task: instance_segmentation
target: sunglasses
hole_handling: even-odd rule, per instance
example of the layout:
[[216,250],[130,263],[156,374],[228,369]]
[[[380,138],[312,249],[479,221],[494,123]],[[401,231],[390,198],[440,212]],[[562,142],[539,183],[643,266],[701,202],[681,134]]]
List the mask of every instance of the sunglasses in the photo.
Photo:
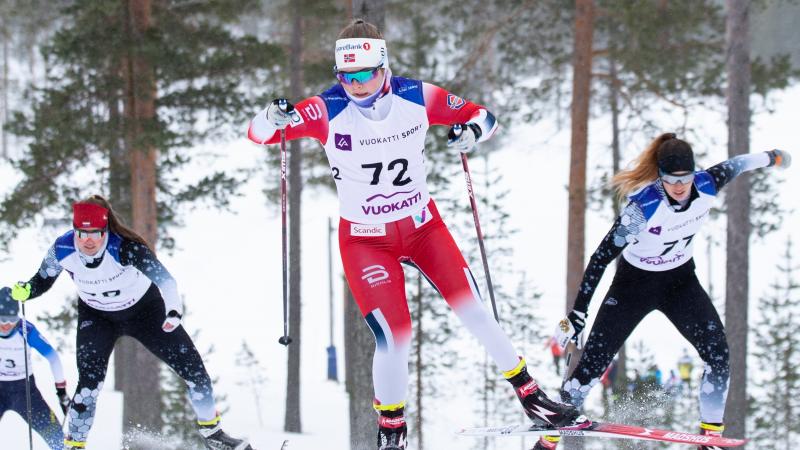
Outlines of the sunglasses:
[[679,183],[685,185],[689,184],[689,183],[693,182],[695,174],[691,173],[683,175],[673,175],[664,173],[660,173],[660,177],[663,182],[674,185]]
[[365,69],[355,72],[343,72],[337,71],[336,76],[339,81],[351,86],[354,81],[358,81],[361,85],[377,78],[379,70],[381,66]]
[[98,240],[104,237],[106,233],[106,229],[92,230],[75,229],[75,232],[79,240],[80,239],[88,239],[90,238],[94,240]]

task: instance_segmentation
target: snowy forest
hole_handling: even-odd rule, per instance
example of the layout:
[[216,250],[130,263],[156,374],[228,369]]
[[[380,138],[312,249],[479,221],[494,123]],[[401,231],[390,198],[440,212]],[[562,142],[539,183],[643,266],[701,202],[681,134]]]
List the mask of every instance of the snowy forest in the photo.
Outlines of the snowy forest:
[[[392,74],[433,83],[490,109],[501,125],[495,135],[467,155],[489,271],[485,271],[459,152],[448,147],[448,126],[430,127],[424,146],[428,188],[474,275],[490,315],[488,272],[499,322],[547,395],[554,397],[582,354],[573,342],[561,353],[550,344],[556,325],[573,307],[589,259],[624,206],[609,184],[658,134],[673,132],[693,145],[698,171],[736,156],[778,149],[800,156],[795,133],[800,125],[800,1],[781,0],[0,0],[0,125],[0,288],[32,278],[55,239],[72,229],[72,203],[97,193],[110,200],[121,219],[151,244],[176,281],[183,304],[183,324],[208,368],[223,426],[232,435],[248,438],[253,449],[331,449],[374,450],[377,430],[372,377],[376,338],[349,290],[340,256],[335,176],[319,142],[308,138],[286,142],[288,286],[282,287],[281,154],[279,145],[257,145],[247,140],[250,120],[278,97],[297,103],[335,86],[334,44],[341,29],[358,17],[376,25],[386,39]],[[730,353],[730,382],[725,413],[725,437],[749,439],[741,448],[787,450],[800,446],[800,265],[796,256],[800,181],[792,180],[796,168],[780,171],[769,168],[742,174],[720,194],[693,246],[697,275],[723,321]],[[532,450],[537,437],[474,438],[454,435],[462,428],[529,423],[497,366],[421,272],[405,267],[405,288],[412,325],[406,415],[409,449]],[[595,420],[697,433],[703,360],[667,320],[655,312],[636,328],[584,405],[582,413]],[[184,381],[136,340],[124,336],[116,342],[86,449],[204,449]],[[66,273],[48,293],[24,303],[23,312],[60,354],[70,396],[78,382],[76,338],[80,298]],[[688,449],[694,446],[643,441],[568,437],[558,449]],[[29,449],[29,429],[21,416],[0,411],[1,448]],[[33,351],[32,371],[45,400],[62,420],[46,360]],[[588,313],[587,335],[618,263],[609,264]],[[52,448],[34,431],[31,449]],[[283,288],[288,290],[288,316],[283,320]],[[277,342],[287,328],[293,342],[285,346]]]

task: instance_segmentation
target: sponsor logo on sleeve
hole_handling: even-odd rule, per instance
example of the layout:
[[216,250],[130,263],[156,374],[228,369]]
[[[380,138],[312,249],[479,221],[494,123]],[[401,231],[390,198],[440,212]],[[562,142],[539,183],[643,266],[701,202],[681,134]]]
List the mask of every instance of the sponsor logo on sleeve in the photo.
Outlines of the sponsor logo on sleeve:
[[303,108],[303,112],[308,119],[313,121],[322,118],[322,114],[321,109],[319,105],[315,103],[310,103]]
[[465,100],[452,94],[447,94],[447,104],[450,109],[457,110],[461,109],[465,104]]

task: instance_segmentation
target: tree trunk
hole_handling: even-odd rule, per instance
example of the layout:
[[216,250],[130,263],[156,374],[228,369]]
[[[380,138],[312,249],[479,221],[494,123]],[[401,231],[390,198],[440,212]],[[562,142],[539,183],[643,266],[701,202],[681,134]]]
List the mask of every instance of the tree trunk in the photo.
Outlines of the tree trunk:
[[[157,150],[141,138],[155,118],[156,87],[154,70],[147,59],[139,53],[143,45],[144,35],[151,26],[151,0],[126,0],[126,25],[130,46],[122,68],[125,90],[124,112],[126,128],[126,145],[130,174],[129,194],[123,194],[124,187],[117,185],[121,196],[130,201],[130,216],[132,228],[139,233],[153,246],[157,242],[156,167]],[[118,343],[115,358],[115,373],[116,389],[121,390],[124,396],[123,423],[126,430],[137,425],[160,432],[162,426],[159,371],[160,367],[159,360],[137,342],[131,339],[123,339]]]
[[[372,405],[374,394],[372,379],[372,362],[374,351],[374,338],[365,323],[348,287],[346,285],[345,318],[344,328],[345,334],[346,374],[346,385],[350,403],[350,437],[352,450],[366,450],[374,448],[377,428],[375,415]],[[351,18],[356,17],[361,18],[375,25],[382,31],[385,19],[385,0],[345,0],[345,11],[352,14]]]
[[[745,173],[727,188],[727,232],[725,324],[730,351],[731,377],[729,399],[726,410],[727,434],[733,437],[744,437],[746,429],[746,414],[748,407],[746,389],[748,313],[749,238],[751,229],[750,218],[750,177]],[[728,52],[726,68],[729,83],[726,92],[728,111],[728,155],[732,157],[749,152],[750,107],[749,100],[751,76],[748,19],[750,2],[746,0],[726,0],[727,15],[726,26],[726,40]]]
[[5,23],[0,29],[2,33],[2,79],[0,87],[2,91],[2,105],[0,114],[0,133],[2,136],[2,144],[0,147],[0,157],[5,158],[9,156],[8,152],[7,137],[5,126],[8,120],[9,95],[8,91],[9,87],[9,47],[8,42],[9,34],[6,28]]
[[588,129],[591,82],[593,25],[593,0],[578,0],[576,4],[575,37],[573,63],[573,96],[571,106],[571,156],[569,178],[568,253],[566,282],[567,286],[566,311],[571,311],[584,268],[586,189],[586,166],[588,139]]
[[[303,185],[302,170],[302,146],[299,140],[290,141],[288,177],[289,227],[289,326],[293,342],[288,348],[287,386],[284,431],[302,433],[301,414],[301,390],[300,369],[302,344],[301,333],[302,304],[301,297],[301,205]],[[302,2],[293,2],[292,7],[292,29],[289,65],[291,98],[297,101],[302,98],[304,93],[302,60],[304,23],[303,19]]]
[[385,22],[386,0],[352,0],[352,12],[354,18],[361,18],[377,26],[379,30],[383,31]]
[[[621,160],[619,116],[620,115],[619,100],[620,93],[619,89],[621,82],[618,77],[615,55],[615,51],[611,51],[609,57],[610,81],[610,107],[612,115],[612,174],[619,173],[621,166]],[[623,392],[627,385],[627,377],[626,372],[627,360],[626,347],[624,342],[618,353],[616,365],[616,377],[614,381],[614,385],[612,389],[616,392]],[[611,200],[615,218],[620,214],[620,203],[613,191]],[[612,35],[610,38],[610,47],[614,48],[616,42],[616,38],[612,30]]]
[[414,354],[416,394],[415,405],[417,413],[414,426],[414,430],[417,436],[417,450],[424,450],[423,429],[423,417],[424,413],[423,404],[424,394],[423,373],[424,367],[423,352],[422,348],[424,339],[424,332],[422,320],[423,312],[422,279],[421,273],[417,273],[417,291],[414,297],[415,309],[415,313],[414,322],[416,326],[414,341]]
[[[594,0],[576,0],[576,7],[574,53],[573,54],[573,94],[571,106],[571,155],[569,179],[569,197],[566,292],[565,308],[568,313],[572,309],[584,267],[586,191],[586,166],[588,139],[589,108],[590,104],[594,9]],[[571,365],[566,370],[571,370],[580,358],[580,352],[571,345],[572,356]],[[565,447],[575,448],[572,441],[565,438]],[[581,445],[575,441],[574,445]]]
[[344,288],[344,307],[345,329],[344,339],[345,349],[345,385],[349,398],[350,436],[351,450],[374,450],[376,435],[376,416],[372,406],[374,395],[372,379],[372,359],[374,351],[374,338],[365,323],[345,279]]

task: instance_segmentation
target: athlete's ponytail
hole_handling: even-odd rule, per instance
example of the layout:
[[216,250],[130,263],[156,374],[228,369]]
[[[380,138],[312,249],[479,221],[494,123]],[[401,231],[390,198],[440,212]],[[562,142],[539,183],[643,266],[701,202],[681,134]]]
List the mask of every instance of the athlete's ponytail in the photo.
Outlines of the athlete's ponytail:
[[652,182],[658,178],[658,151],[664,143],[674,140],[678,140],[674,133],[663,133],[651,142],[645,150],[634,160],[631,168],[623,170],[614,175],[611,182],[612,188],[617,191],[619,197],[622,201],[631,193],[644,186]]
[[381,33],[376,26],[362,19],[355,19],[341,30],[337,39],[361,38],[376,39],[384,39]]
[[140,235],[125,225],[113,209],[109,201],[103,197],[95,194],[78,202],[98,205],[108,210],[108,227],[109,231],[114,233],[125,239],[139,243],[145,246],[153,252],[153,247]]

